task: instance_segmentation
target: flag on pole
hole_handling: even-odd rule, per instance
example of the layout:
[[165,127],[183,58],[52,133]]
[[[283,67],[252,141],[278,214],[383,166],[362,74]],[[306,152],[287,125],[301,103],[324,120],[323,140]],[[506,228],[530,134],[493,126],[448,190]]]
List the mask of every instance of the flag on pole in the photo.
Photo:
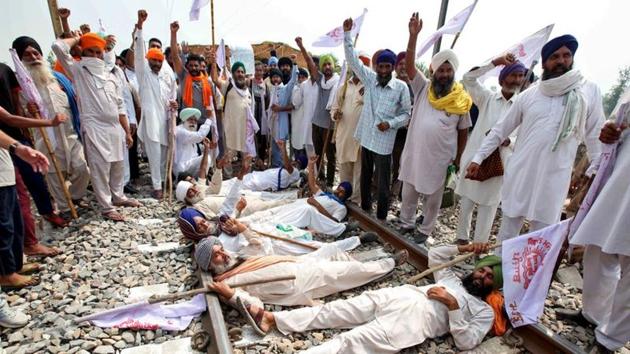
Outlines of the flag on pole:
[[435,42],[445,34],[456,34],[462,31],[474,9],[478,1],[476,0],[473,3],[461,11],[453,17],[445,24],[423,41],[419,48],[420,48],[417,53],[417,58],[421,57],[427,50],[433,46]]
[[226,63],[226,52],[225,48],[224,39],[221,39],[219,46],[217,49],[216,56],[216,62],[220,69],[221,70],[225,69]]
[[[535,60],[539,60],[541,50],[545,43],[547,42],[554,27],[554,24],[550,24],[529,36],[524,38],[520,41],[513,45],[503,52],[497,55],[502,55],[507,53],[511,53],[515,55],[516,59],[529,68]],[[502,65],[497,67],[483,75],[480,79],[482,82],[491,77],[498,77],[500,72],[504,66]],[[497,56],[488,59],[487,63],[496,57]]]
[[571,218],[539,230],[507,240],[502,243],[502,251],[503,291],[505,299],[505,308],[512,324],[515,327],[536,323],[543,311],[544,305],[554,268],[562,246],[567,235]]
[[[328,32],[324,35],[320,36],[315,42],[313,42],[312,46],[317,47],[337,47],[343,43],[344,33],[343,26],[339,26]],[[367,9],[364,9],[362,14],[353,20],[353,26],[351,30],[351,36],[354,37],[359,33],[364,19],[365,14],[367,13]]]
[[198,21],[201,9],[209,4],[210,0],[193,0],[191,8],[189,15],[189,20],[192,21]]
[[[21,90],[29,102],[33,102],[37,104],[42,119],[49,119],[53,118],[49,114],[46,107],[43,103],[42,99],[32,79],[30,74],[24,66],[14,49],[9,49],[12,59],[14,63],[15,73],[21,88]],[[54,150],[56,147],[56,140],[53,127],[47,127],[48,137]]]

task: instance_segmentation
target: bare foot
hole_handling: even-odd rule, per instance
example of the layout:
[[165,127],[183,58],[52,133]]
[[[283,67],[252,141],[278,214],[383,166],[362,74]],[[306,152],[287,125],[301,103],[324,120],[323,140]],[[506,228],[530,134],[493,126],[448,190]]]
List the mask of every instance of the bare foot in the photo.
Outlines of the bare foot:
[[117,222],[121,222],[125,221],[125,219],[123,215],[118,212],[114,210],[102,214],[104,218]]
[[53,257],[58,255],[62,253],[61,250],[55,247],[49,247],[44,245],[40,243],[34,245],[24,246],[24,253],[28,256],[34,256]]
[[39,279],[35,277],[21,275],[17,273],[12,273],[5,276],[0,276],[0,286],[7,289],[18,289],[26,287],[33,286],[39,284]]

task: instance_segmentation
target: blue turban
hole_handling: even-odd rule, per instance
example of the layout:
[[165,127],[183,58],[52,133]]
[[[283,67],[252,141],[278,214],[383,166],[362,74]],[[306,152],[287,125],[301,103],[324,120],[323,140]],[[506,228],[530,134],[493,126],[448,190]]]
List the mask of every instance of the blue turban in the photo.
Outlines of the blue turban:
[[383,62],[388,63],[395,65],[397,59],[397,55],[392,51],[388,49],[384,49],[384,50],[380,52],[376,60],[377,65]]
[[556,51],[565,45],[571,52],[574,55],[578,47],[578,43],[577,39],[573,36],[569,34],[566,34],[555,38],[546,43],[543,47],[541,51],[542,61],[543,63]]
[[296,155],[296,160],[299,164],[299,169],[301,170],[305,169],[308,165],[308,158],[303,154],[300,154]]
[[195,220],[194,222],[194,217],[198,216],[201,217],[205,218],[204,214],[197,210],[189,207],[184,209],[180,212],[180,217],[187,221],[188,222],[196,229],[197,226]]
[[501,71],[499,75],[499,83],[500,83],[509,75],[514,72],[519,72],[526,73],[528,69],[519,61],[517,61],[513,63],[504,67]]
[[351,183],[347,181],[346,181],[339,183],[339,187],[341,187],[344,189],[345,193],[344,197],[344,201],[348,199],[352,196],[353,191]]
[[273,56],[268,59],[268,65],[278,65],[278,58],[277,58]]

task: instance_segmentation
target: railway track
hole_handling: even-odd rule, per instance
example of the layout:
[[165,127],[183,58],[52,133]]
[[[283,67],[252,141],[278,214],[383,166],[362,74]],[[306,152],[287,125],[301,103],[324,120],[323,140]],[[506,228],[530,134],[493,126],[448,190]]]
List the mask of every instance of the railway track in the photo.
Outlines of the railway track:
[[[356,205],[349,204],[348,209],[349,217],[359,222],[362,230],[376,232],[383,243],[389,244],[397,250],[406,249],[409,253],[409,263],[419,271],[427,269],[428,265],[428,250],[412,242],[392,229],[367,214]],[[512,332],[522,339],[522,346],[529,351],[536,354],[575,353],[585,353],[579,347],[540,324],[524,326],[516,329]],[[206,351],[210,354],[226,354],[233,353],[233,346],[229,337],[225,321],[218,298],[213,294],[206,294],[208,310],[202,317],[202,322],[208,337]],[[213,280],[208,273],[198,272],[200,283],[204,287]]]

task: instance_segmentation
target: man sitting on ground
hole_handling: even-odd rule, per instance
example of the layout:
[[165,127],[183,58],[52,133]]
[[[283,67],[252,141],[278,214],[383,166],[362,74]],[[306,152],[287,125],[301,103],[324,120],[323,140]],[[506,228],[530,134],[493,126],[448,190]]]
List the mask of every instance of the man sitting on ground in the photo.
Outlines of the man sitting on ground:
[[[469,350],[479,345],[492,327],[495,316],[492,307],[484,301],[491,292],[502,287],[501,258],[493,255],[483,258],[477,263],[473,272],[461,279],[449,268],[434,272],[436,284],[423,286],[406,285],[365,292],[353,298],[338,300],[322,305],[278,312],[267,312],[254,302],[247,307],[252,317],[250,321],[264,333],[275,327],[284,334],[326,328],[354,328],[335,337],[320,346],[311,348],[307,353],[396,353],[405,348],[420,344],[427,339],[442,336],[450,332],[457,347],[462,350]],[[488,250],[487,243],[463,246],[448,245],[432,248],[429,252],[429,267],[444,263],[455,254],[469,252],[484,253]]]
[[[213,130],[212,137],[217,136],[213,119],[207,119],[197,131],[197,123],[201,116],[201,111],[195,108],[184,108],[179,115],[182,123],[176,127],[175,133],[176,139],[176,145],[174,171],[176,175],[183,173],[192,175],[196,175],[200,173],[200,166],[204,158],[207,166],[209,164],[208,155],[199,154],[197,148],[198,144],[203,142],[212,128]],[[211,142],[210,146],[213,151],[212,155],[216,155],[217,151],[216,146],[216,142]],[[211,156],[211,160],[215,157],[216,156]]]

